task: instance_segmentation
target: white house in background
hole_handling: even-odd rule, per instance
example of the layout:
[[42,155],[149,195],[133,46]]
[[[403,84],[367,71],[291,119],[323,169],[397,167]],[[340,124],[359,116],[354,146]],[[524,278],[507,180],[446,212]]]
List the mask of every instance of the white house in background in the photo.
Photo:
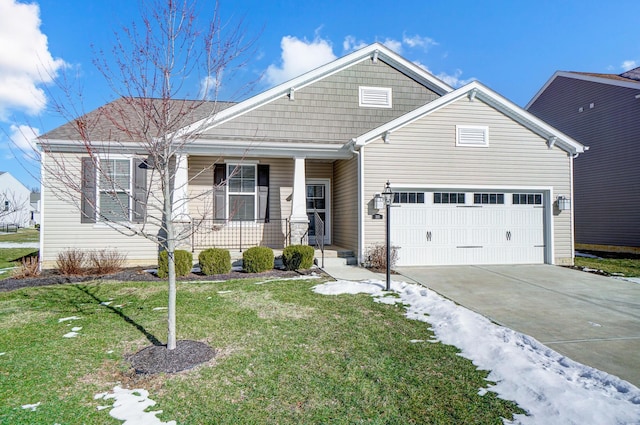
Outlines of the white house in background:
[[[383,191],[388,180],[395,195],[391,224],[391,244],[399,248],[398,265],[514,264],[519,263],[573,264],[573,159],[586,149],[579,143],[476,81],[455,90],[418,66],[377,42],[237,104],[207,103],[184,120],[183,134],[197,133],[199,138],[176,157],[176,185],[188,194],[177,196],[181,222],[199,224],[187,247],[195,253],[212,246],[238,250],[255,244],[281,248],[288,244],[321,242],[351,251],[360,264],[366,261],[368,247],[385,242],[385,224],[376,195]],[[104,223],[115,219],[146,233],[155,231],[146,209],[155,208],[153,164],[149,164],[140,141],[114,124],[110,117],[129,117],[126,107],[154,107],[154,99],[121,98],[41,136],[43,175],[42,260],[45,267],[54,265],[58,253],[67,249],[117,248],[132,263],[155,263],[158,247],[141,236],[125,236]],[[111,178],[122,180],[119,192],[102,187],[94,162],[106,160]],[[76,174],[70,180],[78,189],[73,193],[50,171],[60,164]],[[90,158],[81,137],[88,137],[100,148],[99,157]],[[113,203],[128,209],[115,214]],[[178,111],[186,101],[175,100]]]
[[31,210],[30,197],[31,191],[19,181],[7,172],[0,171],[0,224],[15,224],[21,227],[28,227],[31,223]]

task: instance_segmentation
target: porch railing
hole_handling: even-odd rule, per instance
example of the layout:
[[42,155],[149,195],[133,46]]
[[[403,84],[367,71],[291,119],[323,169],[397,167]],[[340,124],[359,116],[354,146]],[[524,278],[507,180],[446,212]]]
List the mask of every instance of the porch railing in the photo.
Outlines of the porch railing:
[[266,246],[278,249],[286,247],[289,243],[290,228],[288,219],[263,221],[257,220],[244,221],[236,220],[221,220],[207,219],[198,222],[192,233],[192,251],[214,247],[228,249],[236,249],[241,252],[247,248],[254,246]]
[[314,210],[314,223],[315,243],[315,247],[321,251],[321,267],[324,268],[324,233],[325,225],[318,212]]
[[9,223],[0,223],[0,232],[3,233],[10,233],[8,232],[16,233],[18,230],[18,226],[17,224]]

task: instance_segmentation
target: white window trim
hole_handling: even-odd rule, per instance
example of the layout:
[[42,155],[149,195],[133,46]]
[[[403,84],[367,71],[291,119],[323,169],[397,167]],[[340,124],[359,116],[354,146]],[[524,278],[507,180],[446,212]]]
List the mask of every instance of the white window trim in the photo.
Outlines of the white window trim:
[[[252,195],[254,199],[254,203],[253,220],[242,220],[242,222],[253,221],[251,222],[258,223],[257,216],[258,201],[257,196],[258,174],[257,166],[258,162],[249,162],[245,161],[239,162],[225,162],[227,168],[226,171],[227,176],[226,193],[226,216],[229,224],[234,224],[235,221],[231,219],[230,214],[231,204],[230,197],[234,195],[243,195],[245,196]],[[245,166],[252,166],[254,169],[254,187],[253,192],[231,192],[230,187],[231,172],[236,166],[240,167]]]
[[[359,86],[359,107],[382,108],[392,108],[392,88],[382,87]],[[375,91],[386,94],[387,99],[387,103],[376,103],[366,102],[365,91]]]
[[101,169],[101,161],[114,160],[127,160],[129,163],[129,187],[124,192],[129,196],[129,210],[127,219],[122,221],[112,222],[110,223],[131,223],[132,221],[131,217],[132,213],[131,203],[133,196],[133,177],[134,173],[133,166],[134,161],[132,156],[113,155],[106,158],[97,157],[98,166],[96,168],[96,180],[95,184],[96,196],[96,203],[95,207],[96,213],[96,224],[107,222],[102,217],[100,213],[101,195],[103,191],[100,187]]
[[[464,125],[456,125],[456,146],[467,147],[489,147],[489,126]],[[461,132],[465,130],[469,130],[482,131],[483,135],[483,143],[471,143],[461,140]]]

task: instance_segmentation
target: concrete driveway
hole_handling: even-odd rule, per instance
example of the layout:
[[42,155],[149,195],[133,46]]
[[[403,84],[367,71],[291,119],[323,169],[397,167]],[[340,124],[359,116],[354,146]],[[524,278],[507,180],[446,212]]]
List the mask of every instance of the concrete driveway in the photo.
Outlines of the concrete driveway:
[[558,352],[576,361],[610,373],[640,387],[640,284],[549,265],[517,265],[510,266],[399,267],[395,270],[409,279],[428,287],[459,304],[481,314],[499,324],[531,336]]

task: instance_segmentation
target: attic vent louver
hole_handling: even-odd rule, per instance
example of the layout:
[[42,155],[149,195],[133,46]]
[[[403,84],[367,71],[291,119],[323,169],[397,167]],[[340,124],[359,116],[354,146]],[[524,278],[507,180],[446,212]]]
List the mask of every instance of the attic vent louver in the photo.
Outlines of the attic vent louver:
[[367,107],[392,108],[392,88],[376,87],[365,87],[361,86],[359,89],[359,105],[362,107]]
[[489,145],[489,136],[488,127],[484,126],[456,126],[456,146],[463,146],[486,147]]

